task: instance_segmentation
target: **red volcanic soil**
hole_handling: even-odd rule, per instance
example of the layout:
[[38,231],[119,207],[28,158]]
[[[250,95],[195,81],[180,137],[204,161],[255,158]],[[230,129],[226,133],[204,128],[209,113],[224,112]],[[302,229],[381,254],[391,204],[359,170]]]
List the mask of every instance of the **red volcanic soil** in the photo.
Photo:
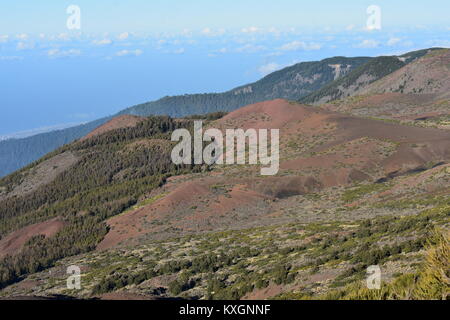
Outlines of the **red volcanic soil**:
[[[271,197],[250,189],[243,183],[237,180],[233,181],[220,178],[206,178],[195,180],[191,182],[183,182],[175,186],[170,183],[166,188],[171,191],[160,200],[129,213],[109,219],[108,224],[111,229],[102,242],[98,245],[97,249],[102,250],[110,248],[125,240],[138,237],[150,233],[163,233],[162,238],[166,235],[163,230],[170,226],[180,231],[205,231],[209,229],[209,224],[217,219],[237,210],[254,207],[259,203],[263,203]],[[221,187],[223,191],[216,191]],[[166,221],[163,223],[157,222]]]
[[142,219],[150,219],[155,220],[167,211],[179,204],[187,205],[195,200],[193,196],[203,196],[208,192],[207,188],[197,183],[184,183],[178,188],[177,188],[167,196],[151,205],[136,210],[136,211],[110,219],[108,223],[111,229],[102,242],[98,245],[97,249],[102,250],[110,248],[127,239],[135,237],[141,234],[140,229]]
[[109,121],[103,125],[97,128],[81,139],[83,141],[88,139],[105,133],[114,130],[124,128],[134,127],[145,118],[131,115],[122,115],[117,117],[116,117]]
[[281,99],[275,99],[277,100],[267,101],[250,105],[230,113],[214,123],[226,127],[248,129],[248,128],[261,129],[282,129],[282,134],[286,132],[287,127],[298,126],[299,121],[307,120],[311,126],[317,126],[328,117],[329,113],[323,110],[313,107],[304,106]]
[[[110,231],[97,248],[101,250],[140,240],[147,241],[195,233],[259,226],[277,211],[274,201],[318,191],[328,187],[352,185],[357,182],[373,181],[407,173],[436,162],[447,162],[450,158],[450,132],[443,130],[405,126],[335,113],[318,108],[305,106],[279,99],[251,105],[233,112],[211,125],[216,128],[222,129],[231,128],[280,129],[280,174],[274,177],[260,177],[258,168],[254,166],[225,168],[223,172],[218,168],[206,177],[201,175],[173,178],[157,192],[164,196],[157,201],[109,220]],[[297,140],[298,146],[288,146],[291,139]],[[323,143],[317,143],[318,139],[323,139]]]
[[[280,145],[294,136],[304,137],[313,134],[312,138],[328,135],[328,142],[310,151],[320,152],[330,148],[364,138],[376,139],[378,141],[389,141],[398,145],[397,152],[386,159],[381,159],[375,155],[370,155],[370,150],[375,150],[373,145],[364,145],[353,151],[349,158],[349,150],[344,150],[347,154],[335,155],[328,155],[313,157],[309,155],[307,160],[301,157],[287,161],[282,161],[280,165],[286,169],[303,169],[307,166],[325,168],[330,168],[337,160],[341,160],[347,165],[355,166],[359,163],[366,163],[362,168],[379,164],[385,169],[386,174],[413,169],[432,161],[442,161],[450,158],[450,133],[439,129],[421,128],[402,125],[344,115],[324,110],[317,107],[309,107],[289,102],[281,99],[249,105],[248,106],[231,113],[215,123],[221,127],[247,128],[275,128],[280,129]],[[414,146],[421,144],[420,148]],[[280,153],[283,157],[283,149]]]
[[245,295],[241,300],[248,301],[264,300],[272,298],[282,293],[285,286],[281,285],[270,284],[267,288],[261,289],[256,289],[252,292]]
[[397,173],[413,170],[430,162],[434,162],[447,161],[450,157],[450,133],[443,130],[405,126],[366,119],[361,119],[354,117],[339,116],[336,120],[338,124],[338,131],[341,130],[341,136],[349,140],[357,139],[363,137],[368,137],[383,141],[391,141],[398,144],[397,151],[391,156],[387,158],[381,163],[385,170],[386,174]]
[[34,236],[43,235],[46,237],[52,237],[64,226],[64,222],[63,222],[58,218],[56,218],[51,220],[44,222],[28,226],[14,232],[5,237],[0,240],[0,258],[1,258],[7,255],[13,255],[19,251],[25,243],[29,240]]

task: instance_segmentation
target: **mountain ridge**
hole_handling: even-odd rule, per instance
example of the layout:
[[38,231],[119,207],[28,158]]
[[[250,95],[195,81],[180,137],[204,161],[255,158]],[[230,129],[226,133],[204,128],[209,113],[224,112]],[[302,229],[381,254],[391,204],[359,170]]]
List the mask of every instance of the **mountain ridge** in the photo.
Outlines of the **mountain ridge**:
[[440,49],[424,56],[396,71],[362,88],[351,96],[329,102],[320,106],[326,109],[337,112],[351,114],[356,116],[383,119],[389,121],[416,126],[450,129],[450,117],[449,113],[450,103],[450,49]]
[[[147,297],[162,296],[173,298],[183,293],[183,298],[207,297],[241,299],[248,294],[261,295],[260,288],[272,288],[261,297],[267,298],[298,290],[289,284],[309,290],[319,286],[323,292],[342,286],[339,280],[357,281],[366,264],[380,263],[389,274],[411,270],[416,260],[409,258],[424,248],[427,227],[433,224],[444,225],[448,222],[448,198],[450,155],[450,131],[415,127],[356,117],[280,99],[245,106],[218,119],[207,121],[204,127],[226,128],[280,128],[280,174],[272,177],[261,177],[257,166],[175,166],[171,161],[171,132],[179,127],[193,130],[193,119],[180,120],[162,116],[145,118],[131,126],[117,120],[98,134],[62,147],[33,165],[0,180],[0,248],[7,256],[0,260],[0,296],[26,295],[27,283],[35,279],[33,295],[72,294],[79,298],[92,298],[107,294],[136,291]],[[81,292],[67,292],[66,283],[55,278],[66,265],[85,266],[85,284]],[[368,241],[375,239],[368,254]],[[177,286],[176,280],[191,284]],[[163,287],[165,294],[152,290]],[[412,202],[412,206],[404,206],[403,201]],[[400,261],[406,265],[388,265]],[[249,281],[261,285],[245,285]]]
[[398,56],[380,56],[374,58],[366,64],[358,68],[338,79],[326,85],[322,88],[299,100],[299,102],[317,105],[344,98],[350,96],[355,95],[369,85],[402,68],[430,53],[437,50],[441,50],[441,48],[430,48],[411,52]]
[[[307,101],[302,96],[310,97],[313,92],[319,90],[323,87],[346,79],[375,58],[367,57],[356,57],[352,58],[340,57],[335,57],[311,62],[304,62],[287,67],[268,75],[256,82],[237,87],[229,91],[222,93],[186,95],[167,97],[154,101],[130,107],[112,116],[107,117],[82,125],[62,130],[45,133],[22,139],[16,139],[0,141],[0,177],[4,176],[29,164],[46,154],[65,144],[69,143],[84,136],[97,127],[102,125],[116,116],[127,114],[140,116],[159,115],[168,115],[174,117],[182,117],[197,114],[205,114],[220,111],[232,111],[249,104],[279,98]],[[399,57],[406,59],[403,63],[411,62],[407,57],[416,55],[429,49],[405,54]]]
[[[325,84],[335,80],[337,75],[335,66],[340,65],[341,67],[338,77],[344,76],[347,73],[373,59],[369,57],[357,57],[353,58],[341,57],[334,57],[318,61],[299,63],[274,72],[255,82],[237,87],[231,90],[221,93],[201,94],[174,96],[168,96],[158,100],[130,107],[119,113],[120,114],[127,113],[140,116],[159,115],[166,114],[168,108],[177,109],[168,115],[174,117],[183,117],[195,113],[209,113],[219,111],[231,111],[253,103],[281,98],[292,100],[296,100],[320,88]],[[211,104],[209,100],[217,100]]]
[[[168,115],[174,117],[181,117],[196,114],[205,114],[218,111],[231,111],[248,104],[275,98],[289,98],[294,100],[302,95],[302,83],[307,89],[307,93],[334,79],[335,75],[333,68],[328,67],[328,64],[340,62],[344,64],[352,62],[354,67],[361,64],[372,58],[359,57],[353,58],[337,57],[317,61],[300,63],[275,72],[252,84],[240,86],[224,93],[182,95],[169,97],[127,108],[117,114],[90,122],[86,124],[65,129],[42,134],[22,139],[15,139],[0,141],[0,177],[4,176],[21,168],[63,145],[71,142],[84,136],[97,127],[104,124],[115,116],[126,114],[141,116],[158,115]],[[314,78],[314,74],[319,71],[323,72],[323,80]],[[269,95],[264,94],[272,84],[273,92]],[[300,78],[296,79],[296,73],[301,74]],[[254,83],[259,85],[254,89]],[[288,92],[283,92],[284,87]],[[279,85],[275,89],[275,83]],[[249,85],[252,88],[249,93]]]

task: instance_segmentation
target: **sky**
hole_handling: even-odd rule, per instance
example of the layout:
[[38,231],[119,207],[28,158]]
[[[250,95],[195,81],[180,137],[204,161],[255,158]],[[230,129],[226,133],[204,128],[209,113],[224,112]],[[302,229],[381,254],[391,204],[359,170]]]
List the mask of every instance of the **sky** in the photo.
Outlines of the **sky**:
[[[257,80],[269,73],[292,64],[335,56],[368,56],[400,54],[417,49],[439,46],[450,47],[450,0],[394,0],[358,0],[334,1],[270,0],[211,1],[197,0],[70,0],[23,0],[9,1],[1,0],[0,6],[0,137],[18,132],[22,134],[85,122],[116,113],[124,108],[168,95],[224,91],[243,84]],[[381,14],[368,10],[374,4]]]

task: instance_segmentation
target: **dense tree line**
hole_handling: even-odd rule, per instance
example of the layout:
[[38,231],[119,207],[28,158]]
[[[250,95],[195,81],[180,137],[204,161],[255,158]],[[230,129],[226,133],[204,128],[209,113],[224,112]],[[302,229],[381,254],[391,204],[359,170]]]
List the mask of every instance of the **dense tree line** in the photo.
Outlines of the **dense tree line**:
[[297,100],[321,88],[335,79],[335,72],[329,65],[336,64],[341,64],[349,67],[349,71],[354,69],[373,59],[368,57],[355,58],[335,57],[320,61],[308,62],[303,62],[272,73],[257,82],[245,85],[223,93],[197,94],[165,97],[159,100],[131,107],[121,112],[123,114],[129,114],[146,116],[151,115],[169,115],[175,117],[183,117],[195,114],[203,114],[221,111],[232,111],[244,106],[258,102],[280,98],[291,100]]
[[62,146],[82,137],[86,135],[97,127],[107,122],[110,118],[103,118],[86,124],[85,124],[65,129],[40,134],[25,138],[0,141],[0,177],[5,176],[37,160],[47,154]]
[[[36,237],[29,241],[21,252],[13,257],[7,257],[0,262],[0,287],[16,281],[22,276],[49,267],[58,259],[92,250],[103,238],[107,232],[106,219],[122,212],[136,203],[142,195],[162,185],[170,175],[188,172],[199,171],[201,167],[177,166],[172,163],[170,155],[171,149],[170,135],[173,130],[180,127],[192,128],[192,121],[176,121],[168,117],[151,117],[139,123],[136,127],[114,130],[88,140],[78,142],[62,147],[51,156],[71,151],[79,158],[78,162],[69,169],[60,174],[51,182],[38,188],[30,194],[8,198],[0,202],[0,236],[4,236],[13,231],[28,225],[48,220],[55,217],[61,217],[66,225],[56,236],[49,238]],[[30,174],[33,170],[24,170],[19,174],[0,180],[0,185],[12,189]],[[143,140],[145,143],[130,146],[134,141]],[[168,141],[161,144],[161,140]]]
[[[280,98],[291,100],[300,100],[305,98],[304,102],[314,102],[324,96],[331,95],[336,98],[340,98],[336,88],[341,85],[346,86],[354,81],[361,73],[361,69],[345,80],[335,80],[335,71],[329,66],[339,64],[348,67],[348,73],[373,60],[369,57],[358,57],[354,58],[336,57],[320,61],[308,62],[303,62],[272,73],[257,82],[245,85],[223,93],[216,93],[185,95],[166,97],[159,100],[142,104],[128,108],[119,113],[145,116],[158,115],[165,115],[173,117],[183,117],[196,114],[204,114],[221,111],[232,111],[249,104]],[[82,137],[111,118],[109,117],[71,128],[38,135],[23,139],[16,139],[0,142],[0,177],[19,169],[38,159],[45,154],[54,150],[59,147]],[[394,68],[402,66],[401,61],[395,57],[386,63],[383,59],[369,66],[373,72],[379,76]],[[423,50],[402,55],[407,63],[425,54],[429,50]],[[324,91],[320,90],[325,87]]]
[[205,114],[200,115],[202,114],[193,115],[185,117],[185,119],[196,120],[203,120],[212,121],[217,120],[222,118],[228,114],[227,112],[219,111],[217,112],[216,112]]

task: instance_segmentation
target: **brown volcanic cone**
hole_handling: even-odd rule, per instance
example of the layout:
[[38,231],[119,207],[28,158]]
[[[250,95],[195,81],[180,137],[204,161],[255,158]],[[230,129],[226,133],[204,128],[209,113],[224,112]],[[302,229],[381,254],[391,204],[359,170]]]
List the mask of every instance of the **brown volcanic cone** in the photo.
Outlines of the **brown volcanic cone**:
[[442,130],[412,127],[344,115],[317,108],[305,106],[279,99],[251,105],[238,110],[215,122],[210,126],[223,129],[230,128],[280,129],[280,173],[273,177],[261,177],[257,166],[229,166],[217,167],[212,173],[173,178],[152,196],[160,194],[156,201],[109,220],[111,230],[98,249],[106,249],[122,243],[127,244],[200,232],[245,228],[269,224],[287,219],[278,212],[289,204],[288,200],[291,196],[308,194],[331,187],[348,186],[358,182],[387,179],[425,168],[433,163],[450,162],[450,132]]
[[131,115],[122,115],[117,117],[116,117],[109,121],[103,125],[97,128],[81,139],[83,141],[88,139],[105,133],[116,129],[127,128],[136,126],[140,122],[145,118]]
[[14,232],[5,237],[0,240],[0,259],[7,255],[13,255],[17,253],[23,246],[30,239],[35,236],[42,235],[46,237],[51,237],[58,233],[64,225],[64,222],[57,218],[55,218],[44,222],[28,226]]

